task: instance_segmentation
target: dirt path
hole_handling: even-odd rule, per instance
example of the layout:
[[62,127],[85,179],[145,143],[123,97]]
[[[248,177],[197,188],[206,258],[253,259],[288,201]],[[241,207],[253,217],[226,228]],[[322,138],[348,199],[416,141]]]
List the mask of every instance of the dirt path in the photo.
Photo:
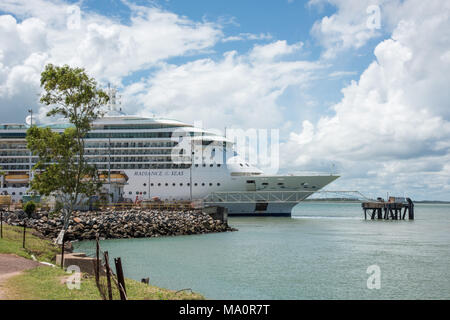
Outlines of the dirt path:
[[6,254],[0,254],[0,300],[8,299],[8,295],[3,286],[4,282],[9,278],[19,274],[25,270],[31,269],[38,266],[39,264],[38,262],[23,258],[16,255]]

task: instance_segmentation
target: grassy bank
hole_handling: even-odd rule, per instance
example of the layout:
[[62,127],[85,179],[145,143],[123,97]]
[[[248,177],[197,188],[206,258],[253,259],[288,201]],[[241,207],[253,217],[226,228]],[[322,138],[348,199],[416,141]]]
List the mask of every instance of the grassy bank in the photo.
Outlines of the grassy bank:
[[31,255],[33,255],[40,261],[53,262],[54,264],[56,255],[60,252],[60,249],[49,240],[41,239],[33,235],[32,234],[32,229],[27,229],[26,236],[25,249],[22,247],[23,243],[23,227],[11,226],[3,224],[3,237],[0,241],[0,253],[13,254],[26,258],[31,259]]
[[[83,275],[80,284],[80,289],[74,289],[70,290],[66,284],[66,280],[70,275],[59,268],[55,268],[46,266],[40,266],[8,279],[2,286],[7,291],[9,299],[17,299],[24,300],[28,299],[39,300],[94,300],[101,299],[94,278],[88,275]],[[60,250],[57,246],[53,245],[51,241],[34,236],[31,229],[27,229],[26,240],[26,249],[22,248],[22,242],[23,228],[3,224],[3,237],[0,241],[0,253],[13,254],[30,259],[32,254],[40,261],[55,262],[56,254],[59,254]],[[178,292],[147,285],[131,279],[126,279],[126,286],[128,298],[138,300],[147,299],[152,300],[205,299],[201,295],[187,291]],[[118,292],[114,289],[114,298],[118,299]]]
[[[9,279],[4,285],[7,290],[11,299],[17,299],[26,300],[30,299],[37,300],[97,300],[101,299],[93,277],[84,275],[81,280],[80,289],[69,289],[65,282],[70,275],[59,268],[55,268],[43,266],[26,271],[20,275]],[[126,279],[126,286],[128,299],[133,300],[179,300],[186,299],[193,300],[204,299],[201,295],[185,291],[176,293],[175,291],[164,289],[149,285],[144,284],[134,280]],[[114,299],[119,299],[117,290],[114,290]]]

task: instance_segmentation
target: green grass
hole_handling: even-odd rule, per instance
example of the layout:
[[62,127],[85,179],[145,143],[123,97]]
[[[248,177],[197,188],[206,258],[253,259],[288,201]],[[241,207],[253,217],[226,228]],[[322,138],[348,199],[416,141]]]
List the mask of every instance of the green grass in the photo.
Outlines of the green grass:
[[[19,275],[8,279],[4,285],[10,299],[33,300],[96,300],[101,299],[94,277],[85,274],[82,276],[80,289],[74,289],[70,290],[65,283],[70,274],[57,267],[40,266],[26,271]],[[52,242],[32,235],[32,229],[27,229],[26,238],[26,249],[22,248],[23,228],[3,224],[3,238],[0,238],[0,253],[13,254],[30,259],[32,254],[40,261],[45,261],[54,263],[56,255],[60,253],[60,248],[52,244]],[[187,299],[192,300],[205,299],[201,295],[187,291],[178,292],[147,285],[131,279],[126,279],[126,287],[128,299],[137,300],[147,299],[156,300],[170,300]],[[119,293],[113,282],[113,299],[119,299]],[[106,279],[102,276],[102,284],[105,284]]]
[[[91,276],[84,275],[81,280],[80,289],[69,289],[65,282],[70,275],[59,268],[54,268],[45,266],[42,266],[26,271],[22,274],[11,278],[5,283],[5,287],[9,294],[10,298],[14,299],[29,300],[99,300],[101,297],[95,283],[95,279]],[[193,300],[204,299],[201,295],[194,293],[184,291],[177,293],[171,290],[163,289],[153,286],[144,284],[134,280],[126,279],[126,289],[129,300],[141,300],[145,299],[156,300],[175,300],[186,299]],[[113,295],[114,299],[119,299],[118,291],[113,283]]]
[[25,250],[23,247],[23,227],[10,226],[3,223],[3,238],[0,238],[0,253],[13,254],[26,258],[31,259],[31,255],[33,255],[40,261],[55,262],[56,254],[60,253],[60,248],[52,244],[51,240],[44,240],[32,235],[32,229],[27,229],[25,245]]

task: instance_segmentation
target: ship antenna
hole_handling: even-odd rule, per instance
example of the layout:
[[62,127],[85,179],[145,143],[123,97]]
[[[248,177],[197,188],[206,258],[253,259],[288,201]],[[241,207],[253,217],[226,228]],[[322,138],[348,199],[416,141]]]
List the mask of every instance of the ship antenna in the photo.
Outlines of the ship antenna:
[[121,96],[119,95],[117,95],[117,88],[108,83],[108,94],[109,98],[108,105],[108,111],[117,111],[117,106],[118,104],[121,105],[121,101],[120,100]]

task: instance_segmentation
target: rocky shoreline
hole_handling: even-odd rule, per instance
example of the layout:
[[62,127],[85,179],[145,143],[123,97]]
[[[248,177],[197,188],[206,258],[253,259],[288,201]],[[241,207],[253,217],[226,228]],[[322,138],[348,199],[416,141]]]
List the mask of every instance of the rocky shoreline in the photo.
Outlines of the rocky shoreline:
[[[118,210],[111,209],[103,211],[91,211],[83,212],[77,211],[72,214],[71,221],[65,237],[67,241],[82,240],[91,240],[95,239],[97,232],[100,238],[109,239],[136,238],[168,236],[200,234],[231,231],[237,231],[219,220],[215,220],[208,214],[204,213],[200,210],[183,211],[153,210],[140,209]],[[23,226],[23,221],[27,221],[27,227],[34,229],[44,237],[53,239],[57,237],[62,227],[63,222],[62,215],[43,212],[36,213],[28,220],[22,210],[3,212],[3,221],[10,225]]]

